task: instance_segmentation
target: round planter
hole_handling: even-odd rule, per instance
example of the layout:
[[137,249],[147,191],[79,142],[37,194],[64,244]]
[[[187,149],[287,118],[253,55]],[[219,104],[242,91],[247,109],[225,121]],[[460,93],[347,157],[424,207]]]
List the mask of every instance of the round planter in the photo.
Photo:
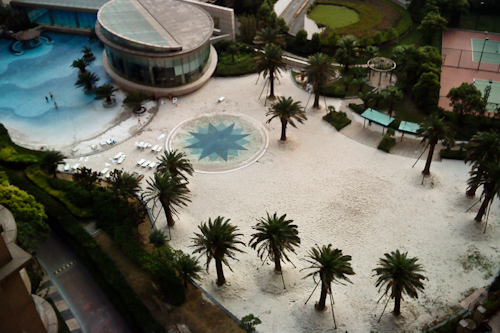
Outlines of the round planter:
[[117,105],[117,102],[115,98],[111,98],[111,102],[109,103],[106,102],[106,100],[105,98],[102,102],[103,107],[106,108],[111,108]]
[[145,106],[141,106],[141,108],[137,110],[138,109],[134,109],[133,112],[135,114],[142,114],[146,112],[147,110]]
[[84,93],[88,95],[93,94],[94,94],[96,89],[97,89],[97,86],[96,85],[92,85],[91,89],[88,89],[84,88]]

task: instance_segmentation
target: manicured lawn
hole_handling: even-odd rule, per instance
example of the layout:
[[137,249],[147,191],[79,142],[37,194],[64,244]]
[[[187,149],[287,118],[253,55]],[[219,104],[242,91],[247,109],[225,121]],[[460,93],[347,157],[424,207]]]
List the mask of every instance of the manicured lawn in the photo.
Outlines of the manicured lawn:
[[360,16],[356,11],[344,6],[328,5],[316,5],[313,9],[308,15],[308,17],[316,22],[330,27],[334,29],[356,23],[360,20]]

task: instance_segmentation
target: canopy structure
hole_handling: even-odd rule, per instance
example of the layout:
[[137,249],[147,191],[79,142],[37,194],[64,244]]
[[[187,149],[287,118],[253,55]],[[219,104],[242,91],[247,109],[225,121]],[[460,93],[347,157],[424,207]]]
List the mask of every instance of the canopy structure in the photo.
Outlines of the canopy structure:
[[361,115],[365,120],[369,120],[370,122],[374,122],[385,127],[386,127],[396,119],[393,117],[388,116],[388,115],[373,109],[369,108],[368,107]]
[[401,140],[402,142],[405,133],[416,134],[417,130],[420,128],[419,124],[412,122],[405,121],[401,121],[400,126],[399,124],[398,130],[402,132]]

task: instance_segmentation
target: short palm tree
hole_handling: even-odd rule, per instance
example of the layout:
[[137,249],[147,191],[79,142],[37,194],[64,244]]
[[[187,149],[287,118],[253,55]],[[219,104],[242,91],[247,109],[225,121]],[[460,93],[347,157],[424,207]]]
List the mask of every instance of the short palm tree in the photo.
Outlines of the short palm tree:
[[379,259],[379,266],[373,270],[378,278],[375,284],[376,287],[379,287],[379,292],[385,287],[384,295],[390,293],[390,298],[395,298],[394,315],[400,316],[400,307],[403,296],[405,294],[412,298],[418,298],[418,291],[424,290],[424,286],[423,281],[428,278],[420,274],[423,270],[421,265],[416,263],[419,258],[408,258],[406,253],[401,253],[398,249],[396,252],[386,253],[383,255],[386,257]]
[[101,79],[94,73],[92,73],[88,71],[86,71],[78,76],[78,79],[75,84],[76,87],[83,87],[85,91],[91,91],[95,88],[95,84]]
[[[488,132],[479,132],[471,138],[465,147],[466,156],[464,160],[465,163],[470,163],[473,169],[478,169],[478,175],[480,178],[483,171],[481,165],[487,162],[495,163],[496,164],[500,162],[500,133],[493,131]],[[470,186],[466,192],[467,196],[474,196],[477,189],[477,184],[473,186]]]
[[152,232],[149,237],[149,243],[154,245],[153,246],[156,248],[160,248],[166,244],[166,241],[167,237],[163,231],[159,230],[156,230]]
[[197,259],[187,254],[182,253],[174,259],[174,265],[177,271],[182,278],[184,287],[187,288],[187,284],[188,280],[200,280],[200,273],[202,269]]
[[253,234],[249,244],[251,248],[256,249],[261,259],[268,256],[275,264],[275,272],[282,272],[281,261],[287,261],[291,262],[287,255],[287,252],[295,253],[295,247],[298,247],[300,243],[300,238],[298,235],[297,225],[293,224],[293,220],[286,220],[286,214],[278,217],[276,212],[272,217],[268,212],[267,217],[259,219],[257,225],[252,227],[257,232]]
[[435,147],[438,142],[445,139],[451,142],[455,141],[453,139],[454,133],[444,120],[444,118],[440,118],[435,114],[426,118],[423,123],[420,124],[420,127],[417,131],[417,136],[422,137],[422,143],[428,141],[429,147],[429,151],[425,167],[422,172],[425,176],[430,174],[430,167]]
[[314,278],[319,277],[321,284],[321,289],[320,300],[315,306],[317,310],[324,310],[325,306],[327,293],[331,293],[331,283],[341,280],[352,283],[347,276],[355,274],[351,266],[351,256],[342,254],[342,250],[338,249],[333,249],[331,243],[327,246],[322,245],[321,249],[318,245],[310,250],[307,259],[304,260],[312,265],[304,269],[311,269],[315,270],[303,278],[311,276]]
[[123,102],[124,105],[131,108],[135,112],[139,112],[142,108],[144,103],[145,103],[150,100],[150,99],[147,94],[141,91],[131,91],[133,92],[129,92]]
[[114,195],[115,199],[126,198],[134,198],[139,193],[141,189],[138,177],[131,173],[120,170],[115,170],[109,174],[111,175],[108,180],[108,188]]
[[351,65],[353,65],[360,54],[360,50],[359,45],[355,37],[351,35],[347,35],[340,40],[337,44],[337,50],[335,54],[335,59],[345,67],[343,68],[347,71]]
[[64,160],[66,157],[61,152],[54,150],[47,150],[43,155],[40,161],[41,168],[50,174],[55,178],[57,178],[57,169],[58,165],[60,165],[64,164]]
[[83,53],[83,58],[90,63],[91,62],[96,59],[90,47],[86,46],[84,46],[81,52]]
[[98,100],[105,100],[106,104],[111,104],[113,101],[114,94],[117,90],[114,86],[108,83],[98,87],[95,92],[96,93],[96,97],[94,97]]
[[71,66],[70,67],[77,69],[79,69],[79,75],[80,75],[85,72],[86,72],[86,69],[89,64],[84,58],[80,58],[75,60],[74,60]]
[[369,91],[365,92],[361,92],[359,93],[359,97],[363,102],[363,108],[366,110],[369,106],[369,105],[373,100],[374,95],[372,91]]
[[279,118],[282,124],[281,139],[282,141],[286,141],[286,128],[288,123],[296,128],[294,120],[298,121],[300,123],[307,119],[306,115],[299,102],[294,102],[291,97],[286,98],[282,97],[278,97],[278,100],[274,103],[272,105],[266,115],[272,117],[267,120],[267,123],[269,123],[275,118]]
[[330,57],[323,53],[315,53],[308,58],[308,64],[305,69],[308,81],[312,84],[315,93],[315,97],[314,101],[313,108],[319,108],[319,101],[320,95],[324,87],[327,83],[329,79],[334,77],[335,73],[335,68]]
[[483,193],[482,195],[483,201],[475,218],[477,222],[481,221],[483,216],[486,212],[488,207],[493,201],[495,195],[500,196],[500,163],[495,163],[487,162],[479,165],[479,167],[472,170],[471,173],[471,177],[468,181],[468,184],[470,187],[475,186],[476,188],[482,185],[483,187]]
[[212,221],[209,217],[208,223],[202,223],[199,227],[200,233],[196,233],[193,241],[194,253],[201,253],[206,255],[206,268],[208,273],[209,266],[212,259],[215,260],[217,275],[217,285],[220,286],[226,282],[223,271],[223,263],[231,269],[227,260],[227,258],[235,259],[235,253],[238,252],[244,253],[241,249],[237,248],[237,244],[246,245],[238,238],[243,235],[237,232],[239,228],[229,223],[230,219],[226,219],[223,217],[219,216]]
[[253,41],[255,43],[253,44],[262,45],[268,45],[272,44],[277,46],[284,47],[286,46],[286,42],[283,35],[279,33],[279,31],[270,27],[268,27],[259,31]]
[[401,90],[396,87],[390,87],[383,92],[384,96],[385,99],[389,101],[389,110],[388,112],[389,116],[392,116],[394,104],[395,102],[403,99],[403,94]]
[[190,161],[190,160],[186,158],[186,154],[177,150],[174,150],[170,152],[165,152],[164,155],[158,158],[159,163],[156,170],[160,173],[170,172],[174,176],[179,176],[187,181],[186,174],[192,177],[194,170]]
[[173,218],[173,215],[178,213],[175,207],[187,206],[187,202],[191,202],[189,196],[190,192],[182,178],[172,175],[168,172],[162,174],[155,172],[154,177],[149,179],[147,182],[148,186],[145,193],[143,193],[143,197],[147,202],[154,201],[154,202],[159,201],[165,212],[168,226],[170,227],[174,226],[175,222]]
[[263,52],[259,52],[255,58],[255,68],[258,73],[263,75],[264,79],[265,78],[269,77],[270,91],[270,95],[268,96],[271,100],[275,98],[274,91],[274,81],[276,76],[280,74],[280,72],[286,70],[286,65],[283,59],[283,52],[280,46],[272,45],[267,45],[263,47]]

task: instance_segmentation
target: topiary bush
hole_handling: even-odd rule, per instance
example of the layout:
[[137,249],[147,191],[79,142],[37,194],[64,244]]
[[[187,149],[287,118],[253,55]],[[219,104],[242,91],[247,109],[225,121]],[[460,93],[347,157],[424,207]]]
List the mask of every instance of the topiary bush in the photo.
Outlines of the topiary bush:
[[351,119],[347,118],[347,116],[345,112],[339,111],[340,112],[335,111],[331,111],[322,118],[333,126],[339,131],[343,128],[351,123]]

